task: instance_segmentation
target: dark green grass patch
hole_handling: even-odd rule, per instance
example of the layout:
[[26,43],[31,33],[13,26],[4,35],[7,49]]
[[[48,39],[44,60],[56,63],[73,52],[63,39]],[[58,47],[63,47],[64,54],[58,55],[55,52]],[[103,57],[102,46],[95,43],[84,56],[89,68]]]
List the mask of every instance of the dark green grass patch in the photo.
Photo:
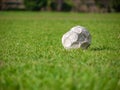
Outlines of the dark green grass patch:
[[[33,12],[0,12],[0,90],[16,90],[20,89],[27,90],[119,90],[120,88],[120,14],[92,14],[70,13],[59,13],[39,12],[41,13]],[[92,36],[92,44],[88,50],[81,50],[81,49],[66,51],[63,47],[61,43],[61,39],[62,35],[72,27],[77,25],[81,25],[86,27],[90,32]]]

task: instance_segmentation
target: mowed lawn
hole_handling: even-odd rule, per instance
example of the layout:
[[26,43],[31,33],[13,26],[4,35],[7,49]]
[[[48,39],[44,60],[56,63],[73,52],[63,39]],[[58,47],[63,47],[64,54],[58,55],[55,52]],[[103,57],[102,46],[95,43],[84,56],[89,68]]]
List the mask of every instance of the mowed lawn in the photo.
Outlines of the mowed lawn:
[[[120,90],[120,14],[99,14],[67,13],[33,12],[0,12],[0,90]],[[61,39],[63,34],[68,31],[72,27],[77,25],[85,26],[88,29],[92,36],[92,42],[90,47],[86,50],[76,49],[78,50],[70,50],[68,51],[64,49],[61,43]]]

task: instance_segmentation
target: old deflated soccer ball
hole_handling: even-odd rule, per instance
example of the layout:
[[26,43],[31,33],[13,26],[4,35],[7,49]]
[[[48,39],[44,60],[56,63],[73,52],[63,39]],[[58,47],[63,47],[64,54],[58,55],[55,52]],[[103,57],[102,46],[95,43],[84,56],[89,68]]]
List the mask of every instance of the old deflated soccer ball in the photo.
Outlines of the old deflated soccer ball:
[[69,31],[63,35],[62,39],[62,43],[65,49],[75,49],[79,48],[86,49],[90,46],[91,42],[91,36],[87,29],[84,27],[80,26],[76,26],[72,28],[71,27],[70,31]]

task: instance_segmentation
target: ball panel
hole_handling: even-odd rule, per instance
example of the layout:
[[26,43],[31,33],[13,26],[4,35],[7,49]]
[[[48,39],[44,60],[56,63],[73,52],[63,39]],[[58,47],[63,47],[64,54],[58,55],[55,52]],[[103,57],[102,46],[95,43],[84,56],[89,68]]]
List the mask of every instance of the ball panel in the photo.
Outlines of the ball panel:
[[74,33],[80,34],[81,33],[83,28],[81,28],[77,26],[77,27],[72,28],[71,31],[76,32]]
[[87,49],[90,45],[90,43],[88,42],[82,42],[80,46],[82,49]]
[[68,38],[70,39],[72,43],[73,43],[78,40],[78,35],[76,33],[72,33]]
[[71,45],[71,40],[68,39],[70,38],[66,38],[65,40],[64,38],[63,45],[65,48],[72,46]]
[[79,48],[80,46],[79,42],[77,41],[73,43],[72,42],[71,48]]

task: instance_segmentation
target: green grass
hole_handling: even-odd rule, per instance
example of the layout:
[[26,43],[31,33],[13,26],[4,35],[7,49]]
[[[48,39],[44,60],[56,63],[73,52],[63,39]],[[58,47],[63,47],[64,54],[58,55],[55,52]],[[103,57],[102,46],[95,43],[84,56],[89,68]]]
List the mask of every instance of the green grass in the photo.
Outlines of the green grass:
[[[96,14],[66,13],[62,13],[38,12],[40,13],[34,12],[0,12],[0,90],[120,90],[120,14]],[[72,27],[77,25],[81,25],[86,27],[90,32],[92,36],[92,44],[88,50],[81,50],[81,49],[66,51],[63,47],[61,43],[61,39],[62,35],[66,32]]]

